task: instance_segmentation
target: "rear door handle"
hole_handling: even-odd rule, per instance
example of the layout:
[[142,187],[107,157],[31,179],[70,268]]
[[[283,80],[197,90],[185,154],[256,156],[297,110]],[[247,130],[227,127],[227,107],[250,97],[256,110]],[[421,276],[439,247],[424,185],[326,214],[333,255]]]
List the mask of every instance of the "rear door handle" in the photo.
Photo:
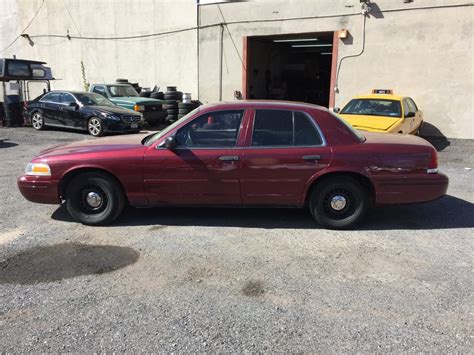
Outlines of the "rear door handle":
[[219,160],[225,162],[229,162],[238,161],[240,160],[239,156],[223,156],[219,157]]
[[317,161],[321,159],[320,155],[307,155],[309,156],[305,156],[302,158],[306,161]]

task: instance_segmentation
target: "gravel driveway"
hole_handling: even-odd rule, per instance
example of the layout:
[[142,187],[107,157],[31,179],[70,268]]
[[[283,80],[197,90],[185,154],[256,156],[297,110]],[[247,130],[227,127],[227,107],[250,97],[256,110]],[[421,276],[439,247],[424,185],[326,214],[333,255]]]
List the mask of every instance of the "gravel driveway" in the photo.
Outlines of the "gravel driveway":
[[88,227],[72,222],[63,209],[57,206],[33,204],[22,198],[16,186],[16,179],[33,156],[48,146],[90,138],[85,134],[57,131],[36,132],[28,128],[0,129],[0,196],[0,352],[137,352],[388,352],[471,352],[473,348],[473,305],[474,171],[465,168],[474,168],[474,141],[453,141],[439,153],[441,168],[451,179],[448,196],[429,204],[380,208],[372,212],[364,225],[357,231],[331,231],[319,229],[306,210],[168,209],[128,210],[114,225],[107,227]]

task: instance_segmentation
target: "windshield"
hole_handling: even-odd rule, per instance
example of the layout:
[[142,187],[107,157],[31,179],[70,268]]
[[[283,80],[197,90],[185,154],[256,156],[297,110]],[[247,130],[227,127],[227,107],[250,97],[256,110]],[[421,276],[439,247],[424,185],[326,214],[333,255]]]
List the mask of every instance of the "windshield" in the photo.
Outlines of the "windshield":
[[366,138],[361,132],[357,130],[340,116],[334,113],[331,113],[333,117],[334,117],[340,121],[342,123],[358,138],[360,142],[364,142],[366,139]]
[[142,142],[145,146],[149,146],[151,145],[165,135],[172,130],[181,123],[196,112],[199,111],[199,107],[190,112],[186,115],[161,131],[157,132],[145,137],[142,141]]
[[111,86],[107,86],[112,97],[134,97],[139,96],[139,95],[134,88],[130,85],[109,85]]
[[107,106],[116,107],[116,105],[114,104],[106,98],[101,95],[94,93],[75,93],[76,98],[84,105],[89,106]]
[[343,109],[340,113],[342,114],[380,116],[393,117],[401,117],[401,107],[400,102],[395,100],[379,99],[352,99]]

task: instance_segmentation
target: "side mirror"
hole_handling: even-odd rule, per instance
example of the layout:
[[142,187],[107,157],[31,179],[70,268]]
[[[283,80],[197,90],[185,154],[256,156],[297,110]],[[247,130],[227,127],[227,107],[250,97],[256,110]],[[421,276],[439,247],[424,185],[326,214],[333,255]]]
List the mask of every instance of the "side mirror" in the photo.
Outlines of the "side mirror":
[[333,112],[338,113],[340,112],[340,108],[336,107],[334,109],[333,107]]
[[165,148],[172,150],[176,148],[176,140],[174,136],[168,136],[165,140],[163,145],[164,145]]
[[415,112],[409,112],[405,114],[405,118],[415,117]]
[[74,110],[78,110],[79,108],[78,104],[75,102],[70,102],[68,106],[74,109]]

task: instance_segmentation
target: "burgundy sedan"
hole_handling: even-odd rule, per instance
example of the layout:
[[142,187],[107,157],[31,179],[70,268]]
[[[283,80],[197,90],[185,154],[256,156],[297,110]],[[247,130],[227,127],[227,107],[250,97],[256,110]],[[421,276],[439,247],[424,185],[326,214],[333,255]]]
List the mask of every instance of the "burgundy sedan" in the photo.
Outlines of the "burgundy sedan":
[[315,105],[274,101],[237,101],[202,106],[160,132],[144,136],[113,137],[82,141],[45,150],[28,164],[25,174],[18,179],[18,186],[24,197],[33,202],[52,204],[65,203],[69,212],[74,219],[84,224],[95,225],[110,223],[118,217],[126,204],[138,207],[173,205],[190,206],[243,206],[308,207],[318,223],[324,227],[340,229],[353,227],[362,219],[371,204],[392,204],[426,202],[443,196],[447,191],[448,177],[438,172],[437,152],[427,141],[414,136],[358,132],[328,110]]

